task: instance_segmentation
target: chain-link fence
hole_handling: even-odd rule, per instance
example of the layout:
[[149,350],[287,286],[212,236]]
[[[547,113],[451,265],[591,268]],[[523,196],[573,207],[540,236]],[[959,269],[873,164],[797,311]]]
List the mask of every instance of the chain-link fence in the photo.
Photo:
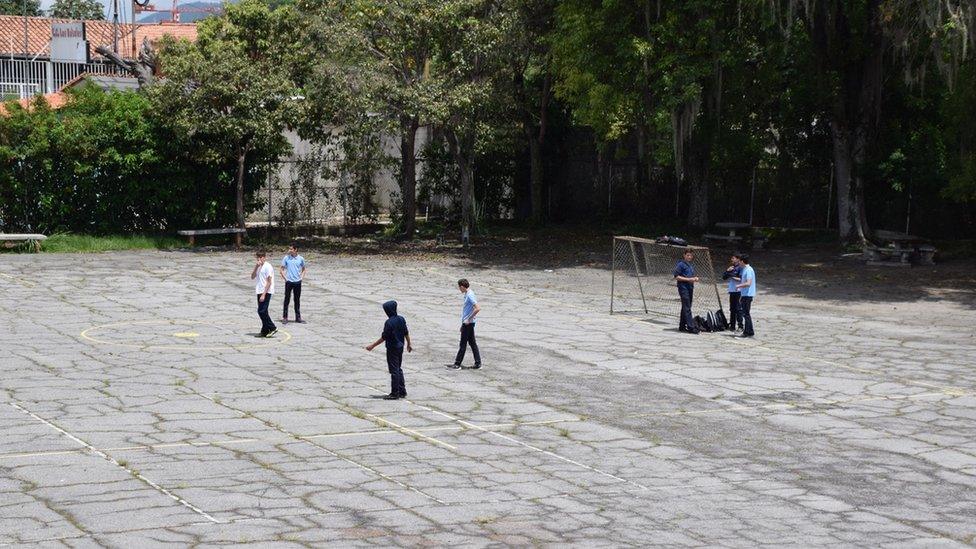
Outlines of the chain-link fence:
[[677,320],[681,305],[673,273],[676,266],[686,250],[692,250],[694,254],[692,265],[695,275],[701,279],[695,286],[693,306],[693,314],[702,316],[723,308],[718,288],[717,279],[711,260],[709,248],[697,246],[683,246],[664,244],[643,238],[620,236],[613,239],[611,290],[611,314],[623,313],[655,316]]

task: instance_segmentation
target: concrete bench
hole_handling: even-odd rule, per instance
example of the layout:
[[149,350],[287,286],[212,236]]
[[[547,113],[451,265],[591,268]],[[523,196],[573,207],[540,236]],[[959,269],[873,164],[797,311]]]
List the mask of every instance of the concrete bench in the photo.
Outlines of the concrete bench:
[[6,234],[0,233],[0,242],[3,242],[4,246],[9,248],[14,246],[21,242],[26,242],[33,248],[35,252],[39,252],[41,248],[41,242],[47,239],[47,236],[40,234]]
[[727,235],[709,234],[704,234],[703,238],[710,241],[714,241],[725,242],[731,244],[737,244],[743,242],[744,238],[740,236]]
[[[864,253],[869,265],[891,265],[906,266],[910,265],[910,261],[913,250],[903,248],[881,247],[867,245],[864,249]],[[891,263],[888,259],[899,259],[898,263]]]
[[182,230],[178,231],[179,235],[188,237],[189,246],[194,246],[196,236],[222,235],[227,234],[234,234],[236,247],[240,248],[242,243],[242,236],[246,233],[246,229],[238,228],[221,228],[213,229],[191,230]]

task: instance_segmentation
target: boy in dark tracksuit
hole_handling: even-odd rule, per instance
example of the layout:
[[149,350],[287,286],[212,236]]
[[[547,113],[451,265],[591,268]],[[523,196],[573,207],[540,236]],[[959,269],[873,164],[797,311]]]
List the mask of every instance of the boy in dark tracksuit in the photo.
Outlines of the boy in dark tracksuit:
[[684,250],[683,259],[678,261],[673,272],[673,276],[676,281],[681,305],[681,309],[679,323],[679,331],[695,334],[700,333],[693,318],[692,309],[694,285],[700,278],[696,276],[692,264],[694,257],[694,252],[691,248]]
[[404,317],[397,314],[397,302],[392,300],[383,304],[383,308],[389,318],[385,322],[381,338],[366,347],[366,351],[371,351],[382,342],[386,342],[386,347],[388,367],[391,378],[391,393],[383,397],[386,400],[394,400],[406,397],[405,382],[402,370],[402,358],[405,343],[408,352],[412,352],[412,346],[407,326]]

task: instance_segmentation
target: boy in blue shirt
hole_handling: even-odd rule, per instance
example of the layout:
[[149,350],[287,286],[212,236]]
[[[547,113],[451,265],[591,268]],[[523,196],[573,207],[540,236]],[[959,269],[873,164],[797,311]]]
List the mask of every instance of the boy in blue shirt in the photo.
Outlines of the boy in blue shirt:
[[756,293],[756,278],[754,269],[750,264],[749,256],[743,253],[739,259],[742,266],[741,281],[736,287],[741,291],[740,306],[741,312],[744,322],[744,329],[741,337],[754,337],[754,331],[751,316],[751,305]]
[[694,253],[692,249],[688,247],[683,254],[683,259],[678,261],[673,272],[674,279],[676,280],[679,297],[681,301],[681,309],[679,323],[679,331],[694,334],[699,333],[692,314],[692,308],[694,284],[699,281],[699,277],[696,276],[692,264]]
[[288,309],[292,293],[294,293],[294,306],[296,318],[296,322],[303,323],[300,308],[300,301],[303,278],[306,272],[306,264],[304,258],[298,254],[297,244],[293,243],[289,248],[289,252],[282,260],[280,268],[280,272],[285,281],[284,310],[282,320],[284,323],[288,323]]
[[365,347],[366,351],[371,351],[382,342],[386,342],[386,353],[389,372],[391,376],[391,392],[383,397],[386,401],[406,398],[405,382],[402,370],[402,360],[405,343],[407,352],[412,352],[412,345],[404,317],[397,314],[397,302],[392,300],[383,304],[383,308],[388,317],[385,323],[381,337],[373,343]]
[[728,285],[727,289],[729,297],[730,317],[729,322],[730,326],[730,330],[735,331],[743,328],[743,321],[740,309],[740,303],[741,293],[737,286],[741,279],[742,266],[740,262],[741,253],[736,253],[731,256],[730,260],[731,264],[723,274],[723,279],[728,281]]
[[475,317],[481,310],[474,293],[470,288],[470,282],[466,279],[460,279],[458,282],[458,289],[464,296],[461,317],[461,326],[460,330],[461,334],[459,349],[453,364],[449,365],[448,368],[455,369],[461,369],[461,365],[465,355],[466,347],[470,344],[474,357],[474,364],[473,369],[481,369],[481,359],[479,349],[475,337]]

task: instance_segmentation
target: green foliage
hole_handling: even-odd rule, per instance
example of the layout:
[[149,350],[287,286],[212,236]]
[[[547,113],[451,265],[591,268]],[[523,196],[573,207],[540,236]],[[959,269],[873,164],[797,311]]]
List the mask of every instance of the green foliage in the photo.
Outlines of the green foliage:
[[280,8],[272,12],[261,0],[245,0],[237,4],[229,4],[223,17],[205,19],[199,26],[199,37],[196,43],[165,41],[160,56],[168,77],[153,86],[148,93],[159,112],[170,121],[172,130],[189,150],[211,164],[236,165],[234,197],[237,203],[237,223],[243,227],[246,212],[254,207],[247,199],[265,178],[266,173],[290,147],[282,133],[294,108],[293,99],[297,91],[280,59],[280,34],[290,33],[294,22],[289,8]]
[[0,230],[39,231],[45,233],[68,231],[101,234],[136,231],[152,232],[221,221],[228,212],[216,195],[214,185],[218,179],[212,166],[189,155],[178,140],[161,122],[147,97],[133,92],[103,92],[93,85],[74,92],[68,105],[57,111],[52,111],[40,97],[29,110],[9,104],[10,116],[0,118]]
[[86,253],[130,250],[153,249],[173,249],[185,245],[185,241],[172,237],[162,237],[138,235],[119,235],[97,236],[60,233],[51,236],[42,243],[42,252],[53,253]]
[[41,16],[40,0],[0,0],[0,15],[16,15],[20,16],[25,15],[25,6],[27,16]]
[[57,18],[88,20],[103,20],[105,16],[104,12],[106,8],[97,0],[55,0],[49,12],[49,16]]

